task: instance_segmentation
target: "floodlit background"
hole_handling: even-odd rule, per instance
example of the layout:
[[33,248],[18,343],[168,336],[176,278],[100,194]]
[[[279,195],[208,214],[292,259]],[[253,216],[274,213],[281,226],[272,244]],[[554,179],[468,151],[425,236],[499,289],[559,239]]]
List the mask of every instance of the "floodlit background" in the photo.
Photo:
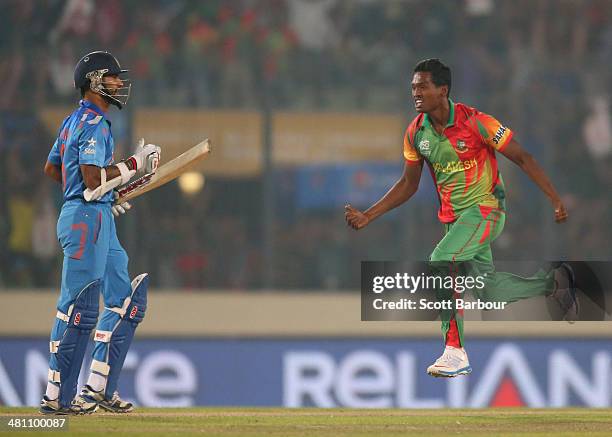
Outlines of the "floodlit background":
[[[162,147],[162,160],[169,159],[208,136],[213,142],[213,154],[182,184],[175,182],[135,200],[131,212],[117,220],[120,238],[130,255],[130,273],[151,272],[153,291],[165,296],[166,313],[152,311],[143,328],[143,335],[297,336],[396,335],[438,336],[438,325],[423,330],[398,324],[382,329],[377,324],[359,324],[358,302],[341,300],[358,296],[360,260],[426,260],[444,231],[436,218],[437,200],[428,172],[423,173],[419,192],[410,202],[357,234],[344,226],[343,207],[347,202],[364,209],[383,194],[401,174],[403,132],[415,113],[409,90],[413,67],[421,58],[440,57],[453,71],[452,98],[491,114],[515,131],[516,138],[539,160],[562,195],[571,216],[567,224],[554,225],[552,207],[535,185],[503,156],[499,157],[507,189],[508,216],[504,233],[493,245],[497,260],[610,260],[612,256],[612,132],[610,112],[612,73],[612,2],[605,0],[229,0],[184,1],[4,0],[0,2],[0,282],[2,306],[16,309],[17,325],[5,321],[0,333],[9,337],[0,349],[14,347],[18,357],[30,346],[41,350],[36,366],[45,371],[45,338],[51,325],[61,270],[61,252],[54,232],[61,201],[60,189],[41,172],[61,121],[79,101],[71,79],[76,61],[91,50],[110,50],[131,73],[132,95],[125,111],[109,111],[119,159],[128,156],[140,136]],[[390,357],[402,348],[417,351],[419,376],[441,348],[436,336],[429,344],[393,342],[380,352]],[[219,362],[263,360],[301,343],[286,342],[264,355],[267,345],[238,358],[220,350]],[[553,342],[531,349],[519,342],[502,351],[510,363],[521,353],[538,362],[546,359],[534,354],[553,350]],[[282,357],[263,367],[277,386]],[[248,399],[197,398],[193,403],[248,403]],[[343,360],[352,343],[328,349],[331,359]],[[493,354],[496,342],[475,343],[483,360]],[[263,403],[292,405],[299,393],[289,400],[271,394]],[[608,347],[604,340],[581,353],[581,359]],[[23,307],[43,313],[34,323],[20,313]],[[10,337],[25,332],[38,340],[10,343]],[[193,348],[204,351],[195,368],[207,360],[206,343],[193,342]],[[141,355],[168,346],[149,340]],[[502,327],[481,332],[505,335],[520,332]],[[601,335],[593,331],[556,331],[570,335]],[[354,350],[378,347],[372,342],[354,344]],[[142,403],[159,404],[144,395],[131,393]],[[604,392],[597,402],[610,406],[610,393]],[[29,403],[39,397],[37,388],[30,388]],[[554,401],[528,401],[528,405],[553,405]],[[236,296],[235,301],[215,300],[217,295]],[[269,302],[261,291],[279,293]],[[546,379],[546,369],[537,367],[537,376]],[[270,311],[279,298],[286,305]],[[230,371],[221,366],[203,373]],[[16,393],[27,383],[16,382]],[[323,311],[331,301],[335,311]],[[393,358],[394,366],[408,362]]]

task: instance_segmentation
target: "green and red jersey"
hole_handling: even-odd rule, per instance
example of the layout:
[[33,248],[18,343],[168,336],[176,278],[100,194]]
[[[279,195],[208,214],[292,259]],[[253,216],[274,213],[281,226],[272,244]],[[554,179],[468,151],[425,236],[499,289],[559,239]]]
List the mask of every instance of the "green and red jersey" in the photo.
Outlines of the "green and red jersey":
[[438,134],[433,127],[427,114],[419,114],[407,128],[404,139],[404,156],[408,164],[414,164],[424,159],[428,165],[437,188],[440,204],[438,215],[441,222],[446,223],[454,222],[462,211],[476,204],[490,207],[503,209],[505,194],[503,181],[498,169],[495,151],[502,151],[510,142],[513,132],[491,116],[480,112],[476,109],[460,103],[454,103],[449,99],[450,113],[448,122],[442,134]]

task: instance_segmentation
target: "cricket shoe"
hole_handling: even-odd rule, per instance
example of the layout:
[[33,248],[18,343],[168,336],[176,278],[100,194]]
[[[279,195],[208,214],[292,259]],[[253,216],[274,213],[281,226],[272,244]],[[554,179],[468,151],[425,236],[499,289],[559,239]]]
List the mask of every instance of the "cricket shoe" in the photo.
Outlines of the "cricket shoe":
[[114,392],[111,399],[106,399],[102,391],[98,392],[92,389],[89,385],[85,385],[77,398],[81,398],[87,402],[95,402],[101,409],[115,413],[127,413],[133,411],[133,404],[121,399],[117,391]]
[[562,263],[554,272],[555,289],[549,296],[556,300],[560,306],[563,313],[563,319],[570,323],[574,323],[579,318],[580,304],[576,293],[577,291],[575,277],[572,267],[566,263]]
[[463,348],[457,348],[450,346],[446,346],[443,355],[436,360],[435,363],[427,368],[427,373],[432,376],[437,377],[445,377],[450,378],[471,373],[472,369],[468,359],[467,354]]
[[39,411],[45,415],[82,415],[94,413],[98,407],[97,403],[86,402],[82,402],[76,399],[75,398],[69,407],[61,407],[57,399],[55,400],[51,400],[45,395],[41,401]]

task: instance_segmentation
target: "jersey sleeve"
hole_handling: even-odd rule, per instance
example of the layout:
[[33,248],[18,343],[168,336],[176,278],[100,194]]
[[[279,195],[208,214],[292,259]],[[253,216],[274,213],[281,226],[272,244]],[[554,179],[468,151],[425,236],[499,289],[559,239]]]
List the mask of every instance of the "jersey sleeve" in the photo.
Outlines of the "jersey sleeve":
[[404,157],[409,164],[414,164],[422,160],[422,158],[416,149],[413,145],[411,139],[411,134],[410,136],[411,131],[410,126],[406,131],[404,136],[404,140],[403,151]]
[[79,165],[94,165],[100,167],[105,167],[105,162],[107,133],[105,131],[103,122],[98,124],[90,125],[79,134],[78,144],[79,154]]
[[509,143],[513,136],[513,133],[511,129],[503,125],[496,119],[490,115],[479,112],[477,112],[474,116],[477,129],[484,143],[489,146],[498,151],[502,151]]
[[61,157],[59,147],[59,139],[58,137],[53,145],[49,153],[47,160],[50,163],[58,166],[61,165]]
[[61,145],[66,139],[66,125],[70,118],[70,115],[64,119],[58,132],[58,135],[50,151],[48,156],[47,161],[55,165],[61,165],[62,154]]

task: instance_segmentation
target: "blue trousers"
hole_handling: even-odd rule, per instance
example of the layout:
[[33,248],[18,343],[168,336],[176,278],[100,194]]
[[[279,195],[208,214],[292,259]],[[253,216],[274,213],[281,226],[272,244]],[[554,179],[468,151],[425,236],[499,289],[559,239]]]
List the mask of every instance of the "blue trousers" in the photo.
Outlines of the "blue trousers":
[[59,311],[65,312],[76,296],[87,284],[99,278],[103,285],[102,291],[105,307],[120,307],[131,291],[128,269],[128,256],[117,237],[114,217],[111,212],[111,205],[103,203],[90,203],[79,200],[70,200],[63,205],[57,224],[57,235],[63,251],[64,257],[62,274],[61,291],[57,307]]

